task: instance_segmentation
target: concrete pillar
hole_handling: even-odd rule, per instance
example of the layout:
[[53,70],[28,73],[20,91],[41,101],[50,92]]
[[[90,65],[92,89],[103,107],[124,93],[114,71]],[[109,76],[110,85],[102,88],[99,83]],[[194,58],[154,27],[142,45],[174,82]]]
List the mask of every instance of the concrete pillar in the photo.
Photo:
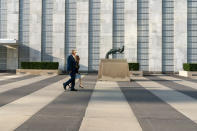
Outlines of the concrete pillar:
[[65,35],[65,0],[53,0],[54,7],[53,10],[53,45],[52,43],[53,61],[55,62],[59,62],[59,68],[63,70],[65,70],[64,67],[64,60],[67,58],[64,58],[64,51]]
[[11,47],[7,48],[7,70],[14,70],[18,68],[18,48],[16,45],[15,47]]
[[41,25],[42,17],[41,19],[42,13],[42,1],[40,0],[30,0],[30,19],[29,23],[30,27],[29,32],[29,43],[30,57],[30,61],[41,61]]
[[126,58],[128,62],[137,62],[137,0],[125,0],[125,16],[124,20],[125,28],[125,58]]
[[149,3],[149,12],[150,10],[149,19],[149,30],[150,28],[149,37],[149,71],[158,72],[160,72],[162,69],[162,0],[150,0]]
[[113,23],[112,25],[113,13],[113,0],[101,0],[100,17],[100,30],[101,28],[100,33],[100,59],[105,58],[106,53],[111,49],[112,49],[112,27]]
[[174,47],[175,49],[174,53],[175,53],[174,57],[175,61],[175,71],[183,70],[183,66],[182,65],[187,62],[187,0],[175,0],[175,9],[174,13],[175,17],[175,31],[174,35],[175,43]]
[[18,34],[19,18],[19,0],[6,0],[8,1],[7,4],[8,9],[7,7],[8,14],[7,12],[7,15],[7,38],[10,39],[14,39],[18,40]]
[[84,71],[88,71],[88,29],[89,7],[89,0],[78,0],[77,3],[77,24],[76,31],[77,29],[76,36],[76,48],[80,57],[80,70]]

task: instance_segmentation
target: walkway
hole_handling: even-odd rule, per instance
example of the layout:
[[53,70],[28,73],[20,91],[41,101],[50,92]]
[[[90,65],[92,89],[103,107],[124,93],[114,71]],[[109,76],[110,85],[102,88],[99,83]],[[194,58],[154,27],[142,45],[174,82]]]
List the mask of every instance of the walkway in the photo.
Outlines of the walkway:
[[83,77],[85,89],[78,88],[79,84],[77,81],[76,87],[80,90],[78,92],[64,91],[61,84],[70,77],[61,75],[57,76],[42,76],[24,75],[0,74],[0,130],[5,131],[9,131],[13,130],[20,131],[79,131],[159,131],[197,131],[197,80],[196,80],[174,76],[158,75],[142,77],[137,77],[130,82],[117,82],[97,81],[97,75],[87,75]]

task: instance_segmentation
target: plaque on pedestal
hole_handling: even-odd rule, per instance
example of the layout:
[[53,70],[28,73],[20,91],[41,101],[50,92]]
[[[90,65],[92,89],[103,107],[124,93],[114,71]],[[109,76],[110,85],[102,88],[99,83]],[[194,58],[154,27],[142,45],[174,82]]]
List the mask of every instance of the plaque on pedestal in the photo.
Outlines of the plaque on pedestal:
[[126,59],[101,59],[98,73],[98,80],[109,81],[130,81],[130,76],[128,64]]

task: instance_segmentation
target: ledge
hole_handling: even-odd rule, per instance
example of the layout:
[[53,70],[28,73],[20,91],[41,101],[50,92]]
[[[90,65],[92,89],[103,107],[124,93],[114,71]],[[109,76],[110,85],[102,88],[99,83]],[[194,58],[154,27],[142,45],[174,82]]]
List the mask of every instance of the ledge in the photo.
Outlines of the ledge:
[[185,77],[193,78],[197,78],[197,71],[179,71],[179,75]]
[[142,77],[143,75],[143,71],[130,71],[130,75],[136,77],[137,76]]
[[57,75],[61,74],[62,71],[60,70],[48,70],[34,69],[16,69],[16,74],[26,74],[41,75]]

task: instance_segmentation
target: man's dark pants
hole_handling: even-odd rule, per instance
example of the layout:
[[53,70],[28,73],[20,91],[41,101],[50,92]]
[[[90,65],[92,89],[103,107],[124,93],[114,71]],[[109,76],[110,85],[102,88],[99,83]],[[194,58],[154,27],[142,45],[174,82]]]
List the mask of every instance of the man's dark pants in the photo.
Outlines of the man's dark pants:
[[74,88],[75,84],[75,78],[76,74],[71,74],[73,73],[70,74],[71,78],[66,82],[62,84],[65,86],[65,87],[71,83],[71,90],[76,89]]

